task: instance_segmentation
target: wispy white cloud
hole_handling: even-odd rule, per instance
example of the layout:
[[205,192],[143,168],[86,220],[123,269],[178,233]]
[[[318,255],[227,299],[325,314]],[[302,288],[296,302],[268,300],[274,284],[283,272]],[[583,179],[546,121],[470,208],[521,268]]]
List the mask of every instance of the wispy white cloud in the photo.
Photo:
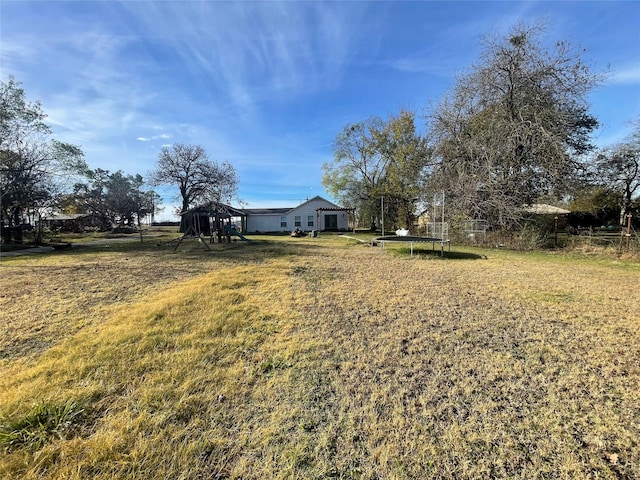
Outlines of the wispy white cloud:
[[626,65],[619,69],[614,69],[610,81],[611,83],[616,84],[626,85],[633,84],[640,84],[640,63]]
[[171,138],[171,136],[165,133],[148,137],[140,136],[136,138],[138,141],[147,142],[160,139],[167,139]]
[[[501,12],[495,12],[490,16],[477,15],[473,16],[462,15],[455,21],[440,17],[436,14],[432,17],[427,17],[424,21],[425,37],[427,41],[407,45],[404,50],[403,55],[383,60],[382,64],[404,73],[432,75],[451,78],[466,68],[470,67],[476,60],[484,38],[491,38],[497,35],[507,34],[512,27],[519,22],[531,18],[532,2],[513,3],[514,9],[506,9]],[[460,3],[459,8],[466,4]],[[391,51],[397,53],[397,49]]]
[[443,77],[451,77],[453,72],[460,68],[460,61],[456,58],[446,51],[436,51],[431,50],[421,52],[408,56],[393,59],[382,63],[390,67],[403,73],[415,74],[432,75]]
[[276,97],[290,97],[316,89],[333,88],[342,76],[347,59],[353,52],[353,9],[334,3],[267,3],[241,2],[233,3],[203,2],[189,3],[193,8],[185,8],[180,2],[123,2],[122,6],[129,12],[147,35],[162,35],[158,42],[179,57],[194,81],[214,86],[218,94],[241,109],[252,110],[257,103]]
[[34,43],[27,42],[18,38],[8,38],[2,37],[2,45],[0,49],[1,55],[1,71],[3,79],[9,75],[16,75],[18,82],[22,77],[25,69],[21,67],[26,62],[31,63],[37,61],[38,51]]

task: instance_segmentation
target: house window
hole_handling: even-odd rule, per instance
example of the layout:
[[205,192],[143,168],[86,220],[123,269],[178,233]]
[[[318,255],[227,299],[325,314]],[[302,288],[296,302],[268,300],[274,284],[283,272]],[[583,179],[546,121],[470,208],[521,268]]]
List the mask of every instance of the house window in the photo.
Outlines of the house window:
[[294,222],[296,227],[300,227],[301,225],[301,216],[295,216]]
[[309,217],[308,215],[307,226],[309,227],[313,227],[314,225],[314,216],[310,215]]
[[287,221],[286,216],[282,216],[280,219],[280,223],[281,227],[287,227]]

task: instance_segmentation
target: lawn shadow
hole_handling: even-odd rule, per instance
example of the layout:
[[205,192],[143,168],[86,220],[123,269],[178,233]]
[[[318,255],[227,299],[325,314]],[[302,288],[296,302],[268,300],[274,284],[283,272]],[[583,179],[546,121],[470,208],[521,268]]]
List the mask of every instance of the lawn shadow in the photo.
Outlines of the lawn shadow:
[[209,243],[208,238],[203,238],[202,242],[195,238],[185,238],[178,246],[177,242],[179,237],[172,239],[146,239],[142,242],[138,241],[102,242],[90,244],[75,244],[67,250],[55,252],[48,252],[43,254],[70,255],[88,255],[106,253],[156,255],[159,261],[168,256],[188,258],[197,261],[223,260],[237,262],[244,262],[263,261],[267,258],[274,258],[292,255],[304,255],[308,250],[320,248],[316,245],[300,244],[275,240],[256,239],[249,241],[235,241],[228,243]]
[[[474,253],[457,251],[450,251],[446,250],[442,251],[439,249],[419,249],[413,248],[413,257],[424,258],[428,258],[448,260],[477,260],[486,259],[487,257],[483,255]],[[404,255],[411,256],[411,252],[409,248],[403,248],[399,250]]]

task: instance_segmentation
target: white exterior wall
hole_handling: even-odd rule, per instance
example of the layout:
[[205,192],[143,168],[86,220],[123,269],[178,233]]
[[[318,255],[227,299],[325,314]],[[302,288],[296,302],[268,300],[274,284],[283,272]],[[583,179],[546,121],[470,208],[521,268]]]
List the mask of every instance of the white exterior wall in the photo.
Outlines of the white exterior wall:
[[[304,231],[319,230],[316,208],[330,205],[328,201],[317,199],[313,199],[302,204],[291,211],[288,216],[291,218],[292,231],[295,227],[295,216],[300,216],[302,225],[299,228]],[[307,226],[307,217],[312,215],[314,226]]]
[[324,212],[319,212],[321,217],[319,222],[320,224],[319,228],[315,228],[321,230],[326,230],[326,222],[323,216],[330,215],[337,215],[337,229],[343,231],[349,231],[349,213],[346,211],[326,211]]
[[[337,215],[337,228],[340,230],[349,230],[349,216],[347,211],[323,211],[317,212],[316,209],[321,208],[339,208],[339,206],[319,197],[317,197],[304,203],[290,212],[288,212],[293,226],[296,215],[301,216],[302,222],[301,230],[307,231],[314,230],[326,230],[325,215]],[[307,226],[307,216],[313,216],[314,220],[314,227]]]
[[[289,227],[280,227],[280,219],[281,215],[273,215],[269,214],[257,215],[253,214],[247,216],[247,227],[246,225],[247,232],[253,233],[258,232],[290,231]],[[286,225],[289,225],[288,221]]]
[[[337,228],[340,230],[349,230],[349,214],[345,211],[326,211],[316,212],[316,208],[339,208],[338,206],[320,197],[316,197],[282,215],[278,214],[250,214],[247,218],[247,230],[249,233],[256,232],[291,232],[296,228],[295,221],[295,216],[300,216],[301,225],[298,228],[303,231],[320,230],[326,229],[326,223],[324,217],[327,215],[335,215],[337,218]],[[287,226],[282,228],[280,225],[282,216],[286,216]],[[313,226],[308,226],[308,217],[313,216]]]

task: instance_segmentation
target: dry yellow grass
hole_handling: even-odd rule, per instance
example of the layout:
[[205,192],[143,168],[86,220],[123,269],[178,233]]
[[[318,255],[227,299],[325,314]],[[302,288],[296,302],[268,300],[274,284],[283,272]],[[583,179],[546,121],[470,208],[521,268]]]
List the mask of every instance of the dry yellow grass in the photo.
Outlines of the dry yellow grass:
[[166,289],[171,283],[191,278],[211,270],[232,264],[238,245],[226,246],[215,245],[212,253],[203,256],[203,249],[197,244],[185,242],[178,252],[173,252],[173,246],[157,247],[157,239],[149,239],[142,245],[135,241],[129,244],[102,244],[94,247],[43,255],[38,254],[14,258],[3,258],[0,264],[0,278],[2,282],[0,293],[0,310],[4,319],[0,324],[0,359],[40,353],[89,324],[102,321],[106,317],[159,290]]
[[[0,475],[9,478],[246,478],[353,478],[372,479],[469,478],[640,478],[640,301],[639,264],[487,251],[455,255],[461,259],[401,256],[369,249],[348,240],[323,237],[316,239],[283,239],[277,244],[234,245],[232,250],[171,252],[146,249],[81,257],[69,255],[6,260],[1,263],[4,311],[11,312],[11,337],[1,336],[4,355],[0,369],[0,413],[5,451],[0,460]],[[21,419],[31,418],[45,405],[59,423],[40,435],[7,442]],[[36,332],[28,319],[37,319],[42,327]],[[98,295],[84,293],[89,282]],[[47,270],[46,281],[33,272]],[[63,406],[74,413],[62,419]]]

